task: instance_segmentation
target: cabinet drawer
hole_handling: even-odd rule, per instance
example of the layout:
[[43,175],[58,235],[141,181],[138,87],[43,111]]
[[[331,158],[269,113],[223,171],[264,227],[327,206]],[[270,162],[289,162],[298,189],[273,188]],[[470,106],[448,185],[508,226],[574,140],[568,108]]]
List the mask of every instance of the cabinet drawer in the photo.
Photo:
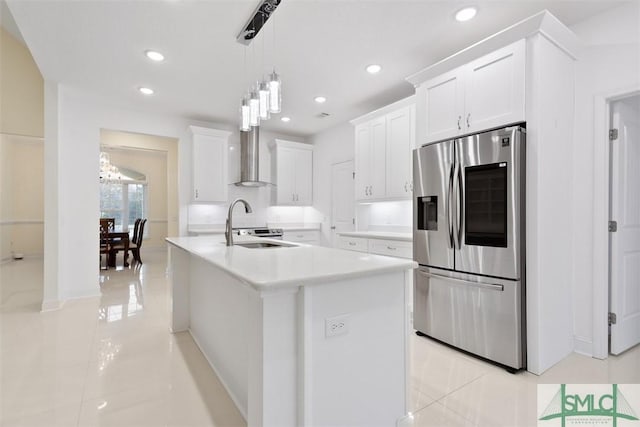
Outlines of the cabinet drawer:
[[411,259],[413,258],[412,247],[412,242],[391,240],[369,239],[369,252],[375,254]]
[[367,243],[367,239],[365,238],[352,237],[342,236],[338,236],[338,248],[343,249],[364,252],[368,252]]
[[283,234],[283,240],[287,241],[298,242],[316,242],[320,240],[320,235],[318,230],[307,230],[303,231],[285,231]]

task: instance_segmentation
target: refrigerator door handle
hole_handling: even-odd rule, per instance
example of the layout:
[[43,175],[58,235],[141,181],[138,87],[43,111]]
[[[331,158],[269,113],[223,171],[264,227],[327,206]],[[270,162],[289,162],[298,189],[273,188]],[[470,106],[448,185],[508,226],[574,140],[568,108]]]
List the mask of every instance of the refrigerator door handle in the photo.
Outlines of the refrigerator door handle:
[[457,192],[457,199],[458,205],[457,214],[458,218],[457,229],[457,249],[461,249],[462,243],[463,231],[462,233],[463,225],[465,220],[464,213],[464,190],[463,185],[462,166],[458,163],[457,176],[458,181]]
[[417,270],[419,274],[425,276],[462,284],[490,290],[500,291],[504,291],[504,286],[499,284],[479,283],[480,282],[468,281],[463,279],[459,279],[438,274],[426,272],[422,270]]
[[446,210],[447,223],[447,227],[449,235],[449,248],[455,248],[454,235],[453,223],[452,206],[454,186],[454,165],[452,164],[449,171],[449,181],[448,186],[447,199],[445,204]]

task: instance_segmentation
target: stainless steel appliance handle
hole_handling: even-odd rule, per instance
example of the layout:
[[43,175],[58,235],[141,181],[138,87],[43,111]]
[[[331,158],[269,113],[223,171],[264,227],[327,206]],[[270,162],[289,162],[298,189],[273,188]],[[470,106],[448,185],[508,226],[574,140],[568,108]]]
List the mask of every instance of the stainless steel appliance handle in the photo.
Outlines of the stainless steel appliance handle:
[[454,233],[453,226],[452,209],[451,205],[453,197],[453,188],[454,172],[454,168],[453,163],[450,168],[449,175],[449,179],[447,195],[446,199],[445,204],[447,223],[447,228],[449,236],[449,248],[454,248]]
[[458,164],[458,176],[457,174],[458,182],[458,190],[457,194],[458,198],[458,226],[457,235],[458,249],[461,249],[463,233],[462,231],[465,218],[464,217],[464,203],[465,205],[464,196],[463,180],[462,171],[462,167]]
[[454,278],[438,274],[430,273],[426,272],[422,270],[418,270],[418,273],[427,277],[431,277],[448,281],[454,282],[481,288],[486,289],[498,291],[504,291],[504,286],[499,284],[479,283],[480,282],[466,281],[468,280]]

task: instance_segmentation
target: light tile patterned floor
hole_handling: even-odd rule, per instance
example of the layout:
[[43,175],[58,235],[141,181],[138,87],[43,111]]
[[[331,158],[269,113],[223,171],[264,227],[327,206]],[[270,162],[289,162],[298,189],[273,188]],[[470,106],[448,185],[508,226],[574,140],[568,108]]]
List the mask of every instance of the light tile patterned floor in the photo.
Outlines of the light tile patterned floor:
[[[188,333],[172,334],[168,331],[170,313],[165,251],[147,251],[141,268],[101,271],[101,298],[71,301],[58,311],[40,313],[43,268],[41,259],[27,259],[0,265],[0,426],[94,426],[244,426],[245,422]],[[536,383],[640,383],[640,348],[602,361],[573,354],[540,377],[526,373],[512,375],[499,368],[426,339],[411,335],[411,389],[410,404],[416,426],[536,426]]]

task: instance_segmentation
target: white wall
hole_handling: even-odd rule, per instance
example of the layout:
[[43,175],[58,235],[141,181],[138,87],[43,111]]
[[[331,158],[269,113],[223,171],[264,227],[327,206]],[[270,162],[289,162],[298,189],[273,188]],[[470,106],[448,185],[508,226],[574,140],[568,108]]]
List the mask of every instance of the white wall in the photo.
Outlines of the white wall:
[[9,260],[14,253],[20,253],[27,256],[34,255],[41,256],[43,252],[44,204],[44,190],[43,170],[44,146],[42,138],[9,135],[0,133],[0,260]]
[[[594,17],[571,28],[586,45],[576,65],[576,84],[574,157],[577,167],[574,171],[573,197],[574,201],[573,224],[574,228],[573,241],[574,252],[573,273],[574,328],[575,350],[588,355],[592,355],[593,329],[593,282],[591,266],[593,262],[593,229],[594,183],[592,173],[594,162],[594,99],[596,95],[605,96],[609,93],[640,86],[640,3],[633,2]],[[601,203],[609,203],[605,199]]]
[[331,238],[331,168],[333,164],[354,159],[355,141],[355,132],[353,126],[349,123],[344,123],[313,136],[310,141],[314,144],[313,179],[314,206],[319,213],[319,219],[321,223],[322,239],[322,244],[330,246]]

